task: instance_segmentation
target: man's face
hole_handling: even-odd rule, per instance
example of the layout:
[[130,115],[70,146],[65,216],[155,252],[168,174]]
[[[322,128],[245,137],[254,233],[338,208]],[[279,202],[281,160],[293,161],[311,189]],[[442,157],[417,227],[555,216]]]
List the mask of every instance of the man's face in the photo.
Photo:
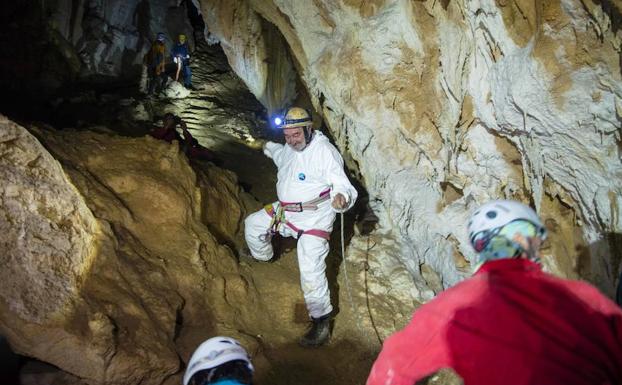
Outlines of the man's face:
[[283,130],[286,142],[290,146],[297,151],[302,151],[306,146],[306,142],[304,134],[304,131],[302,127],[298,127],[294,128],[287,128]]

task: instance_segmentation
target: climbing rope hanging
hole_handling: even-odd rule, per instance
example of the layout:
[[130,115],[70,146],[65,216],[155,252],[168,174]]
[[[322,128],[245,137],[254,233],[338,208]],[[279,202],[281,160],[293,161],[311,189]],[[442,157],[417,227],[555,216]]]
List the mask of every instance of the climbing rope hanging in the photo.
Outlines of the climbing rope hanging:
[[[362,323],[358,312],[356,309],[352,296],[351,287],[349,281],[347,267],[347,260],[345,250],[344,222],[344,215],[342,211],[340,214],[340,228],[341,252],[343,269],[345,280],[346,289],[352,312],[355,316],[357,325],[359,331],[363,331]],[[370,337],[369,333],[365,333],[367,339],[371,347],[373,343]]]

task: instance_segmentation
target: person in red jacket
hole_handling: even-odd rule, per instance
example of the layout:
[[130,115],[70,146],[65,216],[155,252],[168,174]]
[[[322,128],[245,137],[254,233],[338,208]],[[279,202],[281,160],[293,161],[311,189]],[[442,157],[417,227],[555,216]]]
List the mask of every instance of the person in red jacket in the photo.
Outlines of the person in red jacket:
[[540,267],[538,249],[547,232],[537,215],[531,208],[514,201],[492,201],[475,211],[468,224],[470,242],[479,254],[478,269],[474,276],[441,293],[434,299],[416,310],[409,325],[386,340],[367,380],[367,385],[411,385],[443,368],[451,368],[463,378],[465,385],[516,385],[539,384],[555,385],[622,384],[622,310],[592,286],[584,282],[561,279],[543,272]]
[[220,160],[216,159],[213,152],[205,147],[199,144],[198,140],[192,136],[188,130],[185,122],[181,121],[180,124],[182,131],[184,139],[183,145],[184,151],[189,159],[192,159],[210,161],[220,165]]
[[171,113],[166,113],[163,118],[163,123],[162,127],[155,127],[151,130],[149,134],[153,137],[157,139],[163,140],[169,143],[171,143],[175,140],[181,143],[183,140],[179,134],[176,129],[177,124],[179,124],[180,120],[178,117]]
[[[199,144],[198,140],[192,136],[187,127],[186,123],[179,117],[171,113],[166,113],[163,118],[163,123],[162,127],[154,127],[149,134],[153,137],[171,143],[175,140],[179,143],[186,156],[191,159],[210,161],[218,165],[222,165],[222,162],[214,156],[213,152]],[[181,127],[183,135],[183,140],[176,129],[178,125]]]

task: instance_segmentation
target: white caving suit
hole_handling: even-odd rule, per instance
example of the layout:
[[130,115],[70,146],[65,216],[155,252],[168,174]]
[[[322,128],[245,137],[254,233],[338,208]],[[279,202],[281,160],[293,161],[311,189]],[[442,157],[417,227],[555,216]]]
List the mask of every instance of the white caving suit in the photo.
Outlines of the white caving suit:
[[[352,207],[357,197],[357,192],[346,176],[343,167],[343,159],[337,150],[322,133],[316,131],[310,143],[300,152],[287,145],[269,142],[265,145],[264,153],[274,161],[278,169],[277,194],[280,202],[307,202],[317,198],[323,192],[330,189],[330,199],[318,204],[317,210],[305,210],[301,212],[284,211],[286,220],[301,230],[317,229],[331,233],[337,212],[332,208],[331,203],[335,195],[342,194],[346,199],[347,207],[344,211]],[[309,314],[314,318],[319,318],[331,312],[330,293],[325,272],[326,267],[325,259],[329,251],[328,240],[311,234],[298,235],[294,230],[282,223],[277,230],[282,236],[298,238],[297,251],[302,291]],[[269,234],[272,217],[263,209],[248,216],[245,221],[245,239],[253,257],[261,261],[268,261],[274,256]],[[279,202],[274,202],[273,207],[275,211]]]

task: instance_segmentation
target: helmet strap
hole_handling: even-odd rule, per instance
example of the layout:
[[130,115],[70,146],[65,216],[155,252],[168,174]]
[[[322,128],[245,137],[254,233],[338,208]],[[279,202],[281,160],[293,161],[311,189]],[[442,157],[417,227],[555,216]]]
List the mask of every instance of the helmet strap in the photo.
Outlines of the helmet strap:
[[313,138],[313,130],[311,126],[305,126],[304,128],[303,126],[303,131],[306,143],[306,145],[310,145],[309,144]]
[[539,247],[536,246],[535,243],[539,242],[539,241],[531,237],[527,239],[528,245],[527,251],[526,249],[525,251],[526,257],[531,261],[539,263],[540,261],[540,255],[538,252]]

